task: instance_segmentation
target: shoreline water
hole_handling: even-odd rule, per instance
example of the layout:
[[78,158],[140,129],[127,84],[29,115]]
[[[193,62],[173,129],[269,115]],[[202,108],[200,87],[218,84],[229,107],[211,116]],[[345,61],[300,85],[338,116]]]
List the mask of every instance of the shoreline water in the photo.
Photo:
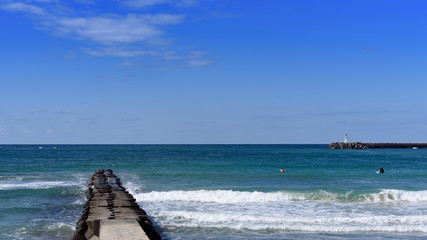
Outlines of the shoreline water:
[[[273,239],[421,239],[427,237],[427,181],[427,152],[404,149],[368,149],[364,151],[330,151],[322,145],[109,145],[86,146],[65,145],[40,148],[36,145],[21,147],[0,147],[0,192],[4,197],[0,198],[0,239],[70,239],[84,204],[87,181],[95,169],[113,168],[136,201],[152,218],[152,222],[164,239]],[[384,167],[386,174],[379,175],[374,172],[380,166]],[[279,172],[284,167],[284,173]]]

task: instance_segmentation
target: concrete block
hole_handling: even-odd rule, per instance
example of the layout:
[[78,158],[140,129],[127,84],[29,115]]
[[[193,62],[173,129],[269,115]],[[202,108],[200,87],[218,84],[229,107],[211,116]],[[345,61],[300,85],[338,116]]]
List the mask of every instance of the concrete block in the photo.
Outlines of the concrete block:
[[127,219],[123,220],[101,220],[100,224],[100,228],[99,239],[102,240],[150,240],[141,227],[138,222],[134,219]]

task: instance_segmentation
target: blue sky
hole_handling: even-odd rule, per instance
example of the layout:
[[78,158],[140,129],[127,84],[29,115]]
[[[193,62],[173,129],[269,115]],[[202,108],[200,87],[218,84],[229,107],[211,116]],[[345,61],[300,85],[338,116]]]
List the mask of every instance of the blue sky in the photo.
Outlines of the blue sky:
[[219,0],[100,0],[22,0],[18,1],[0,0],[0,72],[1,76],[0,113],[0,143],[69,144],[113,143],[152,144],[275,143],[326,143],[342,140],[347,132],[350,141],[375,142],[427,142],[427,66],[427,1],[410,1],[274,0],[266,1],[244,0],[227,1]]

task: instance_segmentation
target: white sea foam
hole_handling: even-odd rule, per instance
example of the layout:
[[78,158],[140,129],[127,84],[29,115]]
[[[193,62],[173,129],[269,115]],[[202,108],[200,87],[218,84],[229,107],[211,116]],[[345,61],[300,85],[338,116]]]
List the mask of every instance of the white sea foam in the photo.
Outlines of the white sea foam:
[[80,190],[84,191],[82,192],[86,191],[88,182],[87,175],[88,174],[73,174],[73,176],[76,180],[76,183],[73,185],[79,186]]
[[0,181],[21,181],[25,178],[22,177],[16,176],[1,176],[0,174]]
[[427,201],[427,190],[419,191],[408,191],[393,189],[384,189],[377,193],[364,195],[367,201],[378,202],[385,201],[389,202],[393,201],[397,201],[416,202]]
[[427,215],[409,216],[362,216],[348,217],[296,216],[291,216],[283,214],[282,216],[275,216],[240,214],[236,212],[232,214],[211,212],[170,211],[163,211],[158,213],[159,217],[165,219],[164,224],[168,226],[183,227],[204,227],[229,228],[239,230],[247,229],[252,230],[262,230],[273,229],[289,231],[326,232],[358,232],[362,231],[393,232],[427,232],[426,223],[427,225]]
[[[390,201],[394,201],[405,204],[404,208],[401,204],[383,204],[384,200],[379,197],[377,202],[373,202],[363,194],[358,195],[353,192],[341,193],[334,193],[323,191],[318,191],[310,193],[292,192],[248,192],[224,190],[173,191],[140,193],[134,195],[138,202],[144,204],[144,209],[162,226],[174,228],[188,227],[245,230],[275,230],[295,232],[330,232],[334,233],[353,232],[377,232],[402,233],[417,232],[423,234],[427,233],[427,209],[424,204],[426,191],[409,191],[386,189],[376,193],[368,194],[373,195],[389,194],[393,196]],[[348,196],[352,194],[352,200],[347,201]],[[409,201],[416,204],[406,204]]]
[[81,199],[78,199],[71,204],[75,205],[82,205],[87,201],[83,198],[79,198]]
[[50,225],[45,228],[50,231],[73,231],[75,230],[75,226],[70,224],[64,223],[56,223],[51,225]]
[[0,190],[24,189],[44,189],[60,187],[64,187],[73,186],[77,184],[72,182],[56,181],[36,181],[34,182],[12,182],[0,183]]
[[247,192],[227,190],[207,190],[185,191],[170,191],[160,192],[156,191],[136,194],[135,197],[138,201],[153,201],[157,202],[162,201],[181,201],[202,202],[225,203],[252,203],[275,202],[309,201],[372,201],[376,202],[381,201],[403,201],[414,202],[427,201],[427,191],[409,191],[389,189],[385,189],[378,193],[374,193],[356,196],[349,200],[349,195],[353,193],[352,191],[341,194],[324,191],[319,191],[306,193],[296,192],[255,192]]
[[263,192],[244,192],[228,190],[199,190],[195,191],[183,191],[153,192],[136,194],[135,197],[137,200],[144,201],[183,201],[204,202],[227,203],[257,202],[282,202],[300,200],[305,200],[306,196],[303,194],[298,193],[280,192],[265,193]]
[[137,192],[139,192],[141,190],[140,185],[136,184],[132,182],[126,182],[122,184],[129,192],[129,193],[134,194]]

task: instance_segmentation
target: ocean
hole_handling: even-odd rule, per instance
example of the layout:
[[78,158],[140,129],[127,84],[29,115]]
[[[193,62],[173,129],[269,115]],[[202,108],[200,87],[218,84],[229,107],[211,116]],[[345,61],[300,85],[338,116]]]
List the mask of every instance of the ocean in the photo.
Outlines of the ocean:
[[[163,239],[371,239],[427,239],[427,149],[378,149],[356,150],[324,149],[325,145],[0,145],[0,239],[70,239],[85,202],[85,191],[89,179],[96,169],[112,169],[126,187],[149,216]],[[377,174],[376,169],[384,167],[385,174]]]

